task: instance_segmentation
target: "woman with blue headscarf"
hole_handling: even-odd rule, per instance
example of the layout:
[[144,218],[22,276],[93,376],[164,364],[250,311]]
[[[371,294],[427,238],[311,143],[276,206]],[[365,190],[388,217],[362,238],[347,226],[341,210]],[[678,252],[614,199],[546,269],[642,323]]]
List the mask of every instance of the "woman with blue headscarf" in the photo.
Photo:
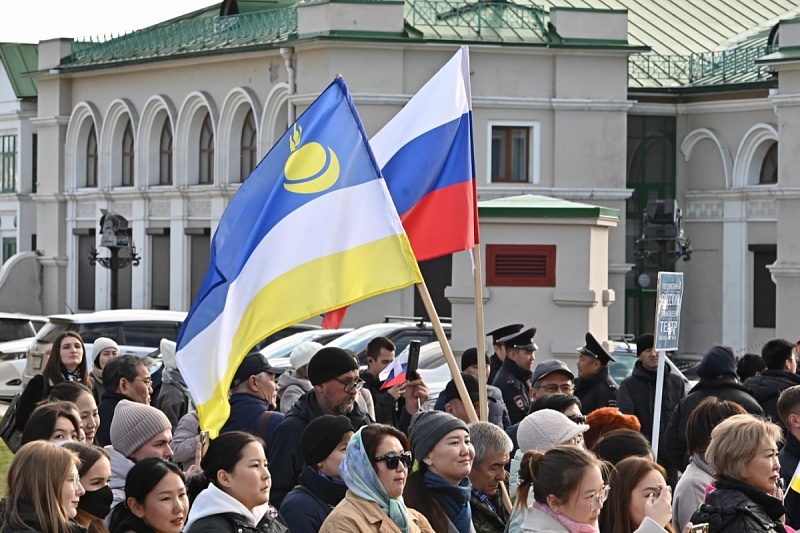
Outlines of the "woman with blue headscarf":
[[405,435],[393,427],[381,424],[371,424],[358,430],[350,439],[340,469],[341,476],[348,489],[345,497],[328,516],[320,529],[320,533],[384,532],[421,533],[433,533],[433,529],[423,515],[405,506],[402,495],[412,461],[409,441]]

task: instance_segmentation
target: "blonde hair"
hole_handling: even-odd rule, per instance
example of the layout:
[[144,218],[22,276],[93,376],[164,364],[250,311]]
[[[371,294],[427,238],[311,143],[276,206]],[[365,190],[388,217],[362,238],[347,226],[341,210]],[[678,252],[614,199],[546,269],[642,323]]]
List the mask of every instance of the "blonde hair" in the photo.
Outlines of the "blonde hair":
[[717,476],[737,480],[741,480],[744,476],[747,463],[758,453],[759,446],[765,443],[773,444],[782,441],[782,431],[776,424],[757,418],[749,414],[739,414],[730,417],[720,423],[711,433],[711,441],[705,453],[706,462],[714,469]]
[[61,501],[61,493],[63,485],[80,466],[80,461],[75,453],[44,441],[33,441],[21,447],[14,457],[7,474],[6,515],[4,525],[12,525],[16,527],[32,527],[36,524],[27,524],[19,514],[20,502],[25,502],[34,508],[36,518],[43,533],[65,533],[69,531],[70,518]]

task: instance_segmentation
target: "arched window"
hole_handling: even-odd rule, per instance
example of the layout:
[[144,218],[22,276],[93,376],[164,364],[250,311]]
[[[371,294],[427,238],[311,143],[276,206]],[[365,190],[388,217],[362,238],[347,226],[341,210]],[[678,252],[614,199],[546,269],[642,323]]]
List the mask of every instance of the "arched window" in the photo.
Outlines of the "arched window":
[[171,127],[169,119],[165,119],[162,129],[160,138],[159,161],[159,185],[173,185],[173,139]]
[[129,119],[124,131],[122,140],[121,163],[121,177],[120,186],[133,186],[134,168],[134,140],[131,123]]
[[254,169],[257,163],[256,158],[257,151],[256,130],[253,111],[250,110],[244,120],[241,137],[240,180],[243,182],[251,173]]
[[767,151],[763,159],[759,175],[759,184],[776,184],[778,181],[778,142],[773,142]]
[[214,177],[213,173],[214,159],[214,136],[210,120],[210,115],[206,115],[201,128],[199,148],[199,169],[198,184],[212,184]]
[[89,132],[86,147],[86,167],[85,186],[87,187],[96,188],[98,183],[98,147],[95,127],[92,125]]

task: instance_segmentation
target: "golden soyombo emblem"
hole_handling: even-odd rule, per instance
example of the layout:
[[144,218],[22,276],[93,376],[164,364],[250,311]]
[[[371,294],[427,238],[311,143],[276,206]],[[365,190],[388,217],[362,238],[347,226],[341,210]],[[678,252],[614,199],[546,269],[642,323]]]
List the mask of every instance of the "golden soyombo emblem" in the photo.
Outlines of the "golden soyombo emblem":
[[340,164],[335,152],[330,147],[326,148],[319,143],[313,141],[300,147],[301,141],[302,127],[295,124],[290,139],[290,145],[291,153],[286,162],[284,172],[286,179],[283,187],[290,192],[304,194],[315,194],[332,187],[338,179],[340,171]]

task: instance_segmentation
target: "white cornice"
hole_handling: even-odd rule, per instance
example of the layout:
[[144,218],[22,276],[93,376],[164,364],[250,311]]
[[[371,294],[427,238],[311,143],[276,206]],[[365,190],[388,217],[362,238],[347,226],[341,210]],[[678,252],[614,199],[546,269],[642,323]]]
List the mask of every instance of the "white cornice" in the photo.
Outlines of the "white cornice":
[[31,124],[37,127],[44,126],[67,126],[69,122],[69,116],[49,116],[47,117],[36,117],[30,119]]
[[[628,112],[634,102],[626,100],[602,100],[580,99],[546,98],[530,98],[479,96],[472,99],[474,109],[488,108],[497,109],[559,110],[578,111]],[[404,106],[413,95],[372,93],[351,93],[351,97],[356,104],[378,105],[389,105]],[[309,105],[319,96],[316,94],[298,94],[289,99],[296,105]]]
[[770,111],[773,107],[772,97],[724,101],[685,103],[663,103],[635,102],[630,111],[631,114],[642,115],[684,115],[710,113],[725,113],[759,111]]
[[561,188],[539,187],[532,186],[528,187],[518,186],[514,187],[506,186],[485,185],[478,187],[479,200],[486,200],[528,194],[535,194],[569,200],[591,201],[595,200],[606,201],[624,201],[631,197],[634,189],[619,188]]
[[778,107],[793,107],[800,106],[800,95],[796,94],[784,95],[777,94],[779,95],[769,96],[770,104],[776,108],[776,112]]
[[567,99],[555,98],[551,100],[553,109],[558,110],[583,111],[622,111],[627,112],[633,106],[634,102],[627,100],[602,100],[580,99]]

